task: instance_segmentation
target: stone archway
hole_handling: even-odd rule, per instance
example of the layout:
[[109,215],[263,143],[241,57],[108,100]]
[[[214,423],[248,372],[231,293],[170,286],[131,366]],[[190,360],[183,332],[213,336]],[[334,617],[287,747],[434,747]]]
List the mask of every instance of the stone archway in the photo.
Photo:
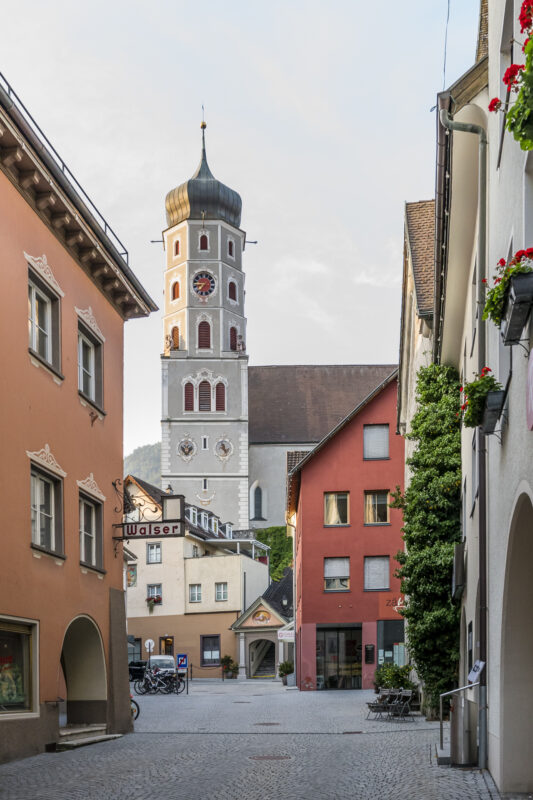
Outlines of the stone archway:
[[503,600],[500,687],[501,705],[500,728],[500,790],[507,792],[531,792],[533,788],[533,769],[531,761],[531,742],[533,738],[533,627],[531,623],[531,610],[533,606],[533,507],[529,496],[522,494],[516,503],[509,536]]
[[248,656],[249,660],[249,674],[250,678],[272,678],[276,677],[277,671],[277,659],[276,642],[271,638],[265,635],[265,638],[257,638],[249,642]]
[[62,646],[61,661],[66,688],[67,714],[67,724],[81,724],[106,723],[107,715],[107,683],[105,657],[100,631],[92,619],[86,616],[81,616],[74,619],[67,628]]

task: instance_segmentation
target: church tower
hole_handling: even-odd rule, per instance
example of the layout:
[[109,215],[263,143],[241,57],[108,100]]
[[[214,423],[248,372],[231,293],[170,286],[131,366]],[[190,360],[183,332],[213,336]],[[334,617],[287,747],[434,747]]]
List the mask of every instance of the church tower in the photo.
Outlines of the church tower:
[[215,178],[208,167],[205,145],[205,123],[202,122],[202,149],[200,165],[192,178],[169,192],[166,198],[167,229],[163,233],[166,261],[164,288],[164,352],[162,356],[162,443],[161,466],[163,488],[171,485],[175,493],[184,494],[188,502],[205,507],[240,530],[249,528],[248,495],[248,384],[242,260],[246,235],[240,227],[242,205],[240,196]]

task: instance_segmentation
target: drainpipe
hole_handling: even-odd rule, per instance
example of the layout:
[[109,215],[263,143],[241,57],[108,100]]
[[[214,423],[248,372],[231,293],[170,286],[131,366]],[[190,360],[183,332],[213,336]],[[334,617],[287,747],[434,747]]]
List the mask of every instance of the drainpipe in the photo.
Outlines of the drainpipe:
[[[486,683],[487,669],[487,527],[486,504],[487,497],[486,474],[486,441],[482,429],[478,428],[477,450],[479,483],[478,498],[479,502],[478,523],[479,555],[479,657],[485,664],[479,680],[478,733],[479,731],[478,766],[482,769],[487,769],[487,687]],[[448,130],[476,134],[479,138],[478,248],[477,266],[478,348],[478,374],[485,365],[485,325],[481,317],[485,301],[485,285],[482,279],[486,277],[486,226],[487,204],[487,138],[485,129],[481,125],[453,121],[446,109],[442,108],[439,115],[441,124]]]

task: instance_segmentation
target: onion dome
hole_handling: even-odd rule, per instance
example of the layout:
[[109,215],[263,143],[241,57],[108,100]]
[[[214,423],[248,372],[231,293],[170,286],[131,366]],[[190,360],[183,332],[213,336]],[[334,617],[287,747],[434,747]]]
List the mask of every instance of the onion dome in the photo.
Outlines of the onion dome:
[[222,220],[237,228],[240,227],[242,202],[239,194],[216,179],[211,172],[207,162],[205,144],[205,133],[206,123],[202,121],[202,151],[200,164],[192,178],[170,191],[167,195],[165,201],[166,213],[168,228],[188,219]]

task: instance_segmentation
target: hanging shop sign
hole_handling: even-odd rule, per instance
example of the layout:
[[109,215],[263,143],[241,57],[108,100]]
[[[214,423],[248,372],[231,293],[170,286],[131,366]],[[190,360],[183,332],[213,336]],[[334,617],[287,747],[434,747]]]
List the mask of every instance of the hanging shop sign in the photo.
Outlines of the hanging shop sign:
[[170,537],[183,536],[183,523],[179,520],[162,520],[164,521],[152,522],[124,523],[123,525],[115,527],[122,527],[123,537],[129,539],[143,539],[159,537],[166,538]]

